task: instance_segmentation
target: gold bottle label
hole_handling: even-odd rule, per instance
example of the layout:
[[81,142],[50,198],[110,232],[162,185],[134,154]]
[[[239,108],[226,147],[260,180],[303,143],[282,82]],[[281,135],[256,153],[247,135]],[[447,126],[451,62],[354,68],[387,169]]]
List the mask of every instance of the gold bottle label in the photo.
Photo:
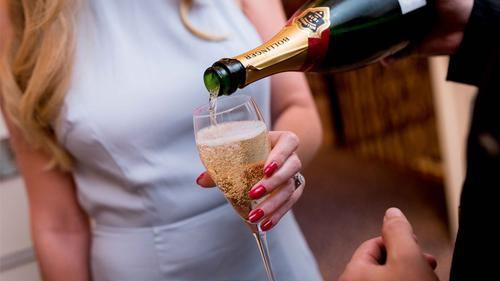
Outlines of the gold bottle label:
[[294,16],[282,30],[270,40],[262,45],[254,49],[233,58],[240,61],[247,70],[245,84],[249,84],[255,81],[273,74],[285,71],[297,71],[303,68],[309,56],[318,55],[318,45],[323,52],[327,50],[323,47],[328,44],[329,34],[325,35],[325,31],[329,31],[330,23],[330,9],[327,7],[315,7],[306,9],[296,16]]

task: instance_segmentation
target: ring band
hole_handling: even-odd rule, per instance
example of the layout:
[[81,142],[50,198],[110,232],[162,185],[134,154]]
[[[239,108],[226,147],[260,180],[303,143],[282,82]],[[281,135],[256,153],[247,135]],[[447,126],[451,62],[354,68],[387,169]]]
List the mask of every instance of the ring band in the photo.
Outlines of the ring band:
[[305,177],[300,173],[298,173],[294,175],[293,178],[295,186],[295,189],[297,189],[304,184],[305,184]]

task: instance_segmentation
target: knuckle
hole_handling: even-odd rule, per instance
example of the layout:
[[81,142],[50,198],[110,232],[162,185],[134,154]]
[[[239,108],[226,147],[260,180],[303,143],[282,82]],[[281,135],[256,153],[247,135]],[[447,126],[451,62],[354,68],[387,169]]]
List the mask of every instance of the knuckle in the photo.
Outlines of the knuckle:
[[285,203],[277,210],[271,216],[272,221],[277,223],[286,213],[290,211],[293,206],[295,202],[295,201],[288,199],[290,200],[285,201]]
[[273,212],[279,205],[276,201],[271,198],[268,198],[257,206],[256,208],[259,208],[263,210],[266,215],[267,215]]
[[291,200],[293,200],[295,202],[297,202],[299,200],[303,193],[304,189],[304,185],[302,185],[302,186],[294,190],[293,195],[292,193]]
[[287,201],[284,205],[288,210],[292,208],[298,200],[300,198],[300,194],[294,191],[291,195]]
[[298,146],[298,145],[300,141],[299,137],[294,133],[290,131],[288,131],[287,133],[286,131],[286,136],[289,141],[295,145]]
[[271,177],[265,180],[265,185],[268,191],[275,190],[279,189],[285,183],[286,185],[286,180],[287,180],[286,176],[281,173],[276,173]]
[[295,185],[292,179],[288,180],[288,181],[286,185],[286,189],[290,199],[293,195],[295,190]]
[[276,160],[280,163],[284,163],[288,156],[287,152],[285,151],[279,151],[277,155],[278,159]]
[[406,227],[406,224],[400,219],[392,218],[385,222],[383,226],[383,230],[382,230],[384,234],[389,234],[394,232],[398,232]]
[[292,160],[294,165],[294,168],[299,171],[300,170],[302,169],[302,163],[299,158],[295,153],[294,156]]
[[392,257],[399,263],[404,264],[414,264],[414,261],[418,261],[421,256],[421,254],[417,251],[418,252],[411,250],[413,249],[400,249],[400,250],[394,253],[392,253]]
[[272,215],[270,218],[270,219],[273,223],[274,226],[279,223],[279,222],[284,215],[285,215],[286,211],[279,211],[281,210],[277,211],[273,214]]

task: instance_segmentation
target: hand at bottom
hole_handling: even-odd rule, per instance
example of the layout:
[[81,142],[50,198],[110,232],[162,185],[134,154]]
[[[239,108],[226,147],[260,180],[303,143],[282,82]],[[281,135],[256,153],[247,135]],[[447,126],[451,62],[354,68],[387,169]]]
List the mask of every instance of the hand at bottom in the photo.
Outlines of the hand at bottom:
[[435,258],[430,255],[423,253],[417,243],[410,224],[402,212],[396,208],[391,208],[387,210],[384,218],[381,237],[374,238],[363,243],[355,252],[351,260],[339,280],[342,281],[437,281],[439,280],[434,271],[437,265]]

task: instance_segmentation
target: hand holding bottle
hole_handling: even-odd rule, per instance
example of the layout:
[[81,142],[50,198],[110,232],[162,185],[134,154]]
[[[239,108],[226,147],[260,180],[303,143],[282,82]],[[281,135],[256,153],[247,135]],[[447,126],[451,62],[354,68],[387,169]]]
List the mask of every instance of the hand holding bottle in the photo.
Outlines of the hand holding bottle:
[[444,55],[449,55],[456,52],[462,41],[465,28],[471,13],[474,2],[474,0],[436,0],[435,5],[437,16],[435,23],[429,35],[425,37],[422,41],[406,51],[382,60],[383,64],[389,64],[398,58],[406,56],[412,53],[423,56]]
[[418,54],[429,55],[446,55],[454,53],[462,41],[464,30],[469,18],[473,5],[474,0],[436,0],[436,9],[438,14],[438,18],[432,32],[420,45],[418,49]]

